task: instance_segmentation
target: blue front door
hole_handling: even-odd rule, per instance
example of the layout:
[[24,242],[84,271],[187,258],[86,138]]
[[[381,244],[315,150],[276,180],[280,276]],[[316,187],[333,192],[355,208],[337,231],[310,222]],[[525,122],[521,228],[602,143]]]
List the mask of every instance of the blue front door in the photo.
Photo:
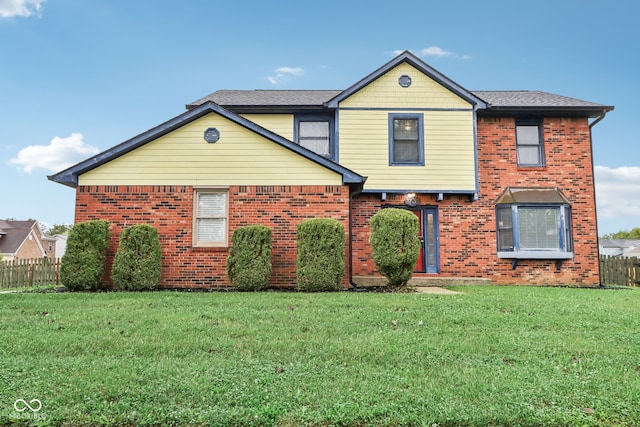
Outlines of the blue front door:
[[439,273],[439,255],[438,232],[437,207],[424,207],[412,211],[418,218],[420,223],[419,234],[421,245],[420,254],[414,272]]

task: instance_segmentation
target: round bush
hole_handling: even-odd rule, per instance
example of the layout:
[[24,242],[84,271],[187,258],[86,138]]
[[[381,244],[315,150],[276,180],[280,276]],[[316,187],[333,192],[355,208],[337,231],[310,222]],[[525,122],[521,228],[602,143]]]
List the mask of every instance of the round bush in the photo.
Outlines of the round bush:
[[62,258],[60,272],[60,280],[62,285],[73,291],[96,291],[103,283],[103,279],[106,267],[106,255],[109,243],[109,225],[107,221],[99,220],[94,220],[76,224],[71,228],[68,238],[66,251]]
[[297,286],[298,290],[310,292],[319,291],[331,291],[340,290],[341,282],[345,272],[345,261],[344,257],[345,247],[345,234],[344,227],[338,220],[316,218],[303,221],[297,225]]
[[419,255],[420,243],[418,235],[419,231],[419,222],[417,216],[407,210],[395,208],[387,208],[377,212],[370,220],[371,230],[370,240],[374,262],[380,273],[387,278],[388,286],[395,288],[405,286],[412,276]]
[[226,268],[229,279],[233,285],[237,290],[248,291],[256,291],[265,289],[267,286],[272,273],[271,252],[272,252],[271,241],[271,231],[268,227],[260,225],[251,225],[237,228],[232,235],[232,246],[227,261]]
[[120,236],[120,243],[114,259],[112,270],[112,280],[115,287],[120,290],[134,291],[151,290],[159,284],[162,270],[162,259],[161,248],[157,229],[147,224],[137,224],[123,230]]

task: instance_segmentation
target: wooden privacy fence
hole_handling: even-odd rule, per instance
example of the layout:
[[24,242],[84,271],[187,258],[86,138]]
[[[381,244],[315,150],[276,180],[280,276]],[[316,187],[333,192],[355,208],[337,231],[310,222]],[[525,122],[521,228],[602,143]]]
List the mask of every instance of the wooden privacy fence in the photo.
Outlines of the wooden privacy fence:
[[23,259],[8,261],[0,261],[0,289],[22,287],[49,285],[59,285],[59,275],[61,260],[59,259],[37,258],[39,259]]
[[640,283],[640,260],[637,258],[624,258],[608,256],[600,256],[600,277],[602,285],[615,285],[637,287]]

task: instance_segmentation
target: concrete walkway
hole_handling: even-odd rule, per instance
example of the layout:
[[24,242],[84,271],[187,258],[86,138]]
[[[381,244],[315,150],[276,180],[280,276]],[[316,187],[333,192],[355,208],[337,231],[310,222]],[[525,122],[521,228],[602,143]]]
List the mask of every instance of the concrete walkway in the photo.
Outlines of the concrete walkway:
[[417,286],[419,287],[414,287],[415,290],[420,293],[434,294],[443,295],[450,295],[461,294],[461,292],[454,291],[447,289],[439,287],[429,286]]

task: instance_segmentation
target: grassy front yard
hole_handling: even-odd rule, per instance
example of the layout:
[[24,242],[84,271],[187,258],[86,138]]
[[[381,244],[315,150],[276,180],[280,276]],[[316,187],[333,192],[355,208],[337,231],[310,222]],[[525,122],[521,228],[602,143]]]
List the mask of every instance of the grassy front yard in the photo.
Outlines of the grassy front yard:
[[[505,287],[462,287],[460,295],[348,293],[309,294],[276,292],[256,293],[184,293],[0,294],[0,425],[108,425],[127,426],[160,425],[400,426],[519,425],[640,425],[640,291]],[[37,408],[37,398],[42,408],[33,413],[18,398]]]

